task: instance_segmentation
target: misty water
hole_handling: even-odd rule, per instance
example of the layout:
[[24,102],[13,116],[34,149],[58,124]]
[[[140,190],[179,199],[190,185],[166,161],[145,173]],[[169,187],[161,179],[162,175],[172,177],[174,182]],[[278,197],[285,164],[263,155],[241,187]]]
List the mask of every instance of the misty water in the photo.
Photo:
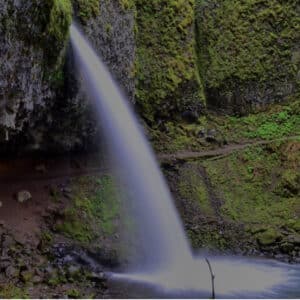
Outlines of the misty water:
[[[137,225],[138,251],[141,255],[125,274],[113,274],[110,279],[135,285],[143,285],[166,295],[185,297],[211,297],[211,280],[208,268],[203,255],[194,256],[192,252],[180,219],[173,203],[172,198],[152,151],[134,114],[128,102],[112,78],[108,70],[75,25],[71,25],[71,41],[78,71],[83,80],[83,84],[88,96],[94,105],[103,130],[103,137],[108,145],[108,151],[113,163],[113,170],[121,185],[126,196],[128,209],[132,214]],[[299,284],[300,274],[299,267],[273,261],[230,257],[209,257],[216,277],[216,297],[300,297],[300,288]]]

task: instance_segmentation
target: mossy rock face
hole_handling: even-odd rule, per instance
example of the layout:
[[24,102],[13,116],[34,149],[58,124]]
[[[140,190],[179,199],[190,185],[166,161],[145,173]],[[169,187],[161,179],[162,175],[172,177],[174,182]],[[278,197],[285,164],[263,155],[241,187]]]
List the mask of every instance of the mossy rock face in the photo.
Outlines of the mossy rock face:
[[295,231],[300,232],[300,220],[295,221],[292,225],[292,227]]
[[[0,111],[0,139],[1,151],[5,151],[19,143],[24,143],[28,140],[33,139],[29,131],[43,118],[43,126],[47,126],[44,116],[49,110],[54,102],[55,91],[63,82],[62,78],[63,56],[72,16],[72,8],[70,0],[38,0],[28,1],[23,0],[17,1],[5,0],[0,3],[0,49],[1,70],[0,77],[1,86],[0,97],[1,104]],[[26,133],[23,132],[26,127]]]
[[227,109],[232,112],[244,113],[267,104],[286,100],[290,97],[299,93],[300,67],[299,51],[300,23],[299,4],[297,0],[282,1],[276,0],[220,0],[211,0],[207,1],[197,0],[197,52],[199,56],[199,68],[207,97],[208,105]]
[[279,232],[272,228],[270,228],[265,231],[261,233],[257,234],[257,239],[260,245],[264,246],[268,246],[273,244],[281,238],[281,236]]
[[136,96],[136,102],[140,109],[142,115],[150,122],[158,118],[168,118],[179,112],[187,110],[197,111],[201,110],[201,102],[203,99],[203,95],[201,91],[196,62],[194,31],[194,0],[188,0],[156,1],[136,0],[136,4],[137,18],[136,16],[137,31],[136,36],[137,50],[136,67],[134,71],[137,77]]

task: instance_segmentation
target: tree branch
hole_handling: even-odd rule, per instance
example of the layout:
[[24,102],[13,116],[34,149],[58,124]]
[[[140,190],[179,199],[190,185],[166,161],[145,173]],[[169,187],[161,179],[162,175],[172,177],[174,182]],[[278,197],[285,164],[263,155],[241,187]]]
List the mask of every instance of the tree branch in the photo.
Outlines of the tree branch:
[[213,273],[212,268],[210,262],[206,257],[205,259],[208,265],[211,276],[212,286],[212,299],[215,299],[215,284],[214,286],[215,275]]

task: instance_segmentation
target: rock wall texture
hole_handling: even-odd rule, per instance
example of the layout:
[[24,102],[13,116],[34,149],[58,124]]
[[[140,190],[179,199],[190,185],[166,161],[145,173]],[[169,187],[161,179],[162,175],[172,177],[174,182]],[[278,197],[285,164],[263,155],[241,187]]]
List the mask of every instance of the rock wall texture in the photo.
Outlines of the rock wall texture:
[[297,0],[282,1],[278,0],[206,0],[152,0],[44,0],[3,0],[0,5],[0,152],[6,152],[14,149],[27,149],[65,151],[87,148],[95,144],[98,137],[98,127],[92,112],[92,107],[81,88],[72,58],[72,49],[68,48],[68,30],[72,17],[81,25],[86,35],[107,65],[129,99],[134,102],[139,113],[150,125],[165,120],[175,119],[191,113],[196,120],[206,104],[210,107],[224,109],[228,112],[242,114],[271,103],[288,100],[299,96],[300,76],[300,44],[300,7]]
[[300,8],[299,1],[295,0],[282,1],[278,0],[223,0],[219,1],[211,0],[206,1],[197,0],[197,51],[199,55],[199,67],[207,98],[208,105],[225,109],[231,112],[244,113],[255,108],[271,103],[285,101],[299,93],[300,73]]
[[[135,83],[132,74],[132,70],[134,66],[135,53],[134,26],[134,11],[118,0],[112,1],[80,1],[78,0],[73,2],[74,8],[74,17],[81,26],[87,38],[92,44],[97,53],[109,68],[117,82],[119,83],[124,93],[132,102],[134,98]],[[81,86],[80,79],[76,70],[72,56],[72,49],[68,50],[67,61],[64,71],[64,87],[57,97],[59,98],[53,110],[56,120],[49,129],[48,135],[51,140],[47,145],[48,150],[50,146],[55,149],[66,150],[83,149],[93,147],[97,147],[99,142],[99,125],[93,113],[93,104],[89,102]]]
[[61,74],[59,70],[62,63],[62,54],[68,29],[71,19],[71,6],[67,2],[54,0],[44,1],[7,0],[1,1],[0,8],[0,132],[1,150],[5,149],[7,144],[14,142],[15,136],[19,139],[25,138],[22,133],[26,131],[28,136],[31,129],[47,109],[49,103],[54,96],[54,92],[53,88],[56,84]]
[[131,74],[134,63],[134,12],[126,1],[82,1],[78,0],[71,4],[69,0],[26,1],[18,0],[6,0],[0,6],[0,57],[1,61],[0,70],[0,138],[1,152],[7,152],[18,148],[22,151],[28,150],[66,151],[86,148],[94,145],[98,134],[98,127],[92,112],[92,107],[81,88],[80,81],[76,76],[76,72],[72,57],[72,52],[68,45],[68,28],[71,22],[73,3],[74,9],[73,16],[78,20],[98,53],[110,68],[114,76],[130,99],[134,99],[134,80]]
[[150,122],[159,118],[174,118],[175,115],[189,110],[196,112],[200,112],[204,98],[202,91],[197,68],[195,48],[194,22],[195,20],[195,4],[194,0],[166,0],[158,1],[136,0],[137,20],[137,36],[136,40],[137,46],[136,74],[137,80],[136,100],[142,114]]

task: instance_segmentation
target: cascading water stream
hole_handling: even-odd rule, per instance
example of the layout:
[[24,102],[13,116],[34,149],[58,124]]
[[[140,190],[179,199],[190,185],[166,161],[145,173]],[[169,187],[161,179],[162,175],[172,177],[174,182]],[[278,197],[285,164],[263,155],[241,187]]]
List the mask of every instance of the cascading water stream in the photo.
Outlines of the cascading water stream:
[[[83,79],[84,86],[89,97],[95,106],[109,149],[109,155],[113,157],[117,173],[126,191],[129,205],[134,212],[138,228],[141,248],[139,251],[144,251],[143,259],[133,272],[126,274],[116,274],[115,278],[121,280],[130,280],[150,283],[174,290],[204,291],[207,299],[210,295],[211,284],[208,269],[204,262],[198,258],[194,258],[167,186],[155,160],[154,156],[128,103],[116,84],[105,66],[75,25],[71,25],[71,41],[78,69]],[[217,292],[224,296],[260,296],[265,295],[271,297],[281,295],[277,293],[279,287],[285,286],[283,297],[287,297],[287,293],[299,278],[299,268],[293,268],[278,263],[227,258],[219,259],[215,258],[213,266],[217,276]]]
[[170,193],[157,165],[153,154],[126,100],[121,93],[105,66],[97,56],[76,27],[71,25],[71,40],[77,62],[80,68],[88,96],[93,100],[108,143],[109,152],[118,168],[118,173],[128,192],[130,191],[129,199],[134,210],[139,228],[141,241],[145,252],[143,264],[143,269],[153,270],[170,268],[183,261],[187,263],[192,260],[191,250],[185,236],[183,228],[172,201]]

